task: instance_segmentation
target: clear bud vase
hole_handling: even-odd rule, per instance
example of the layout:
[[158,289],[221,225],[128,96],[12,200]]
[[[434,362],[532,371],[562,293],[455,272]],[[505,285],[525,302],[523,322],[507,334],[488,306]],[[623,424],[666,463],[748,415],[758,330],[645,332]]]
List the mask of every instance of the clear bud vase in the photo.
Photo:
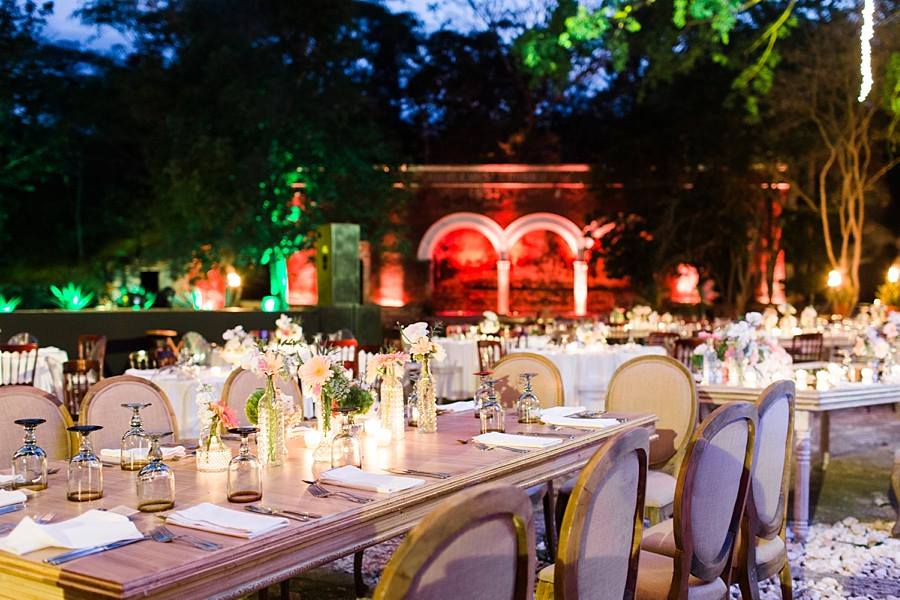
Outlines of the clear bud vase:
[[330,400],[326,401],[320,392],[315,398],[315,407],[317,422],[317,428],[320,434],[320,441],[313,453],[314,462],[321,463],[331,463],[331,444],[333,437],[331,430],[332,423],[331,404]]
[[405,435],[405,414],[403,386],[396,372],[396,367],[389,367],[382,380],[380,388],[380,397],[381,403],[380,408],[381,424],[382,428],[391,431],[391,441],[402,440]]
[[430,370],[429,361],[426,359],[421,362],[421,372],[416,385],[418,404],[418,431],[424,433],[435,433],[437,430],[437,417],[436,398],[434,384]]
[[199,447],[196,454],[196,460],[197,470],[201,472],[222,472],[227,470],[232,457],[231,451],[222,441],[219,434],[219,424],[217,418],[210,430],[201,432]]
[[286,422],[283,402],[275,394],[274,382],[272,377],[267,377],[265,390],[258,404],[258,450],[260,463],[264,466],[281,466],[287,453],[286,442]]

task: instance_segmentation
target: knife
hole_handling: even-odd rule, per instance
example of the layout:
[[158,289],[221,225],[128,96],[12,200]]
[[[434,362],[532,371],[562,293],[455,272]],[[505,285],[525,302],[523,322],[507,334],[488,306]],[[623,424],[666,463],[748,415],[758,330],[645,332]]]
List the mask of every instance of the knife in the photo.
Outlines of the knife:
[[6,514],[22,510],[27,506],[23,503],[18,503],[0,508],[0,515]]
[[245,506],[245,510],[259,514],[272,515],[276,515],[297,520],[303,522],[321,518],[321,515],[305,512],[298,512],[287,510],[278,509],[256,505]]
[[44,562],[53,565],[58,565],[80,558],[103,552],[150,539],[152,539],[146,535],[140,538],[123,540],[102,545],[72,551],[64,553],[45,559]]
[[385,471],[395,474],[404,475],[414,475],[442,479],[447,479],[453,476],[449,473],[443,472],[430,472],[412,469],[394,468],[389,468]]

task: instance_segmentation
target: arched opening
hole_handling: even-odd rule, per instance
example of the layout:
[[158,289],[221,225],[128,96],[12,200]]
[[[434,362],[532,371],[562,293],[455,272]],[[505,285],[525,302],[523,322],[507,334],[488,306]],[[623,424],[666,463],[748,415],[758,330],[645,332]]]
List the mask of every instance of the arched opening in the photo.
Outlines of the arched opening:
[[481,232],[469,229],[458,229],[448,233],[439,240],[432,256],[432,306],[436,315],[448,315],[479,314],[486,310],[497,310],[497,271],[496,267],[498,256],[490,242]]
[[554,232],[543,230],[533,230],[522,235],[510,246],[510,314],[539,314],[544,311],[552,313],[569,313],[573,307],[574,265],[576,256],[563,238]]

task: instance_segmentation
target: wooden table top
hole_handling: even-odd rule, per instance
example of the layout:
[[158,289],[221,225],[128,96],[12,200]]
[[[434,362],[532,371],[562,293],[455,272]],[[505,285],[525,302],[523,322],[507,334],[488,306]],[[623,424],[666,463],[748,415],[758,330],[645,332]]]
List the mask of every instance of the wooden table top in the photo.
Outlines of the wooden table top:
[[[853,383],[846,383],[828,390],[820,391],[814,389],[798,390],[796,397],[796,408],[801,411],[819,412],[900,402],[900,384],[877,383],[873,384]],[[738,400],[755,402],[762,388],[752,388],[725,386],[713,386],[701,385],[697,387],[700,402],[718,404]]]
[[[373,441],[364,440],[364,469],[372,471],[394,467],[454,473],[448,480],[426,479],[425,485],[390,495],[352,491],[375,498],[365,506],[334,498],[320,499],[308,494],[302,481],[328,468],[312,462],[312,450],[303,447],[301,439],[290,440],[288,459],[283,466],[264,469],[262,505],[322,514],[323,518],[304,523],[292,520],[287,527],[250,540],[170,526],[175,532],[190,532],[225,545],[217,552],[202,552],[181,544],[146,541],[53,567],[40,561],[63,551],[55,548],[17,556],[0,551],[0,597],[7,598],[234,598],[406,532],[439,503],[459,490],[481,483],[507,483],[525,488],[580,469],[604,441],[620,431],[639,426],[653,428],[656,418],[652,415],[626,415],[628,423],[602,430],[564,429],[559,432],[577,436],[560,444],[522,454],[500,449],[486,451],[456,441],[478,434],[478,421],[468,412],[439,416],[437,434],[423,434],[408,428],[405,439],[388,447],[377,447]],[[33,517],[51,511],[56,514],[54,522],[74,517],[92,508],[136,507],[135,473],[104,467],[104,497],[94,502],[76,503],[65,500],[65,469],[50,477],[50,487],[29,499],[27,510],[0,516],[0,523],[17,522],[26,514]],[[243,505],[229,504],[225,496],[227,473],[199,473],[192,459],[167,463],[176,471],[176,511],[205,501],[243,511]],[[549,432],[545,425],[521,425],[512,414],[507,419],[507,432]],[[155,515],[140,514],[133,518],[142,533],[161,523]]]

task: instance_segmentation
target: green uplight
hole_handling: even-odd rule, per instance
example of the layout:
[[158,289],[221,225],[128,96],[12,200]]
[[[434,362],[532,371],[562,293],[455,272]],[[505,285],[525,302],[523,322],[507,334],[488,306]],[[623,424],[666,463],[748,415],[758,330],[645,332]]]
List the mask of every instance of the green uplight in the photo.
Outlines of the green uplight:
[[276,296],[266,296],[262,298],[260,306],[263,312],[275,312],[279,310],[280,304],[280,299]]
[[89,305],[94,296],[93,292],[86,292],[79,286],[69,281],[62,289],[54,285],[50,285],[50,290],[54,298],[53,303],[60,308],[64,310],[77,311],[84,309]]
[[13,297],[7,298],[0,294],[0,313],[12,313],[21,301],[21,297]]

